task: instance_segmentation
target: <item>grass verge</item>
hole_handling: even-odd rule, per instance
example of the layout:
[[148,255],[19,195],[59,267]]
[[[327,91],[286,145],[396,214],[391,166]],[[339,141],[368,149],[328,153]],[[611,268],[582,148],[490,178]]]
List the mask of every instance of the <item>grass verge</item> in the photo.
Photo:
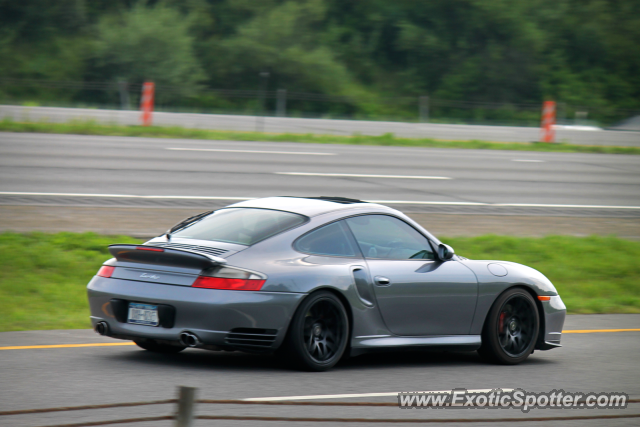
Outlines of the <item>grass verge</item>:
[[[5,232],[0,237],[0,331],[24,330],[90,328],[89,314],[86,297],[86,285],[104,261],[109,258],[107,245],[114,243],[137,243],[141,241],[125,236],[104,236],[91,233],[30,233],[24,234]],[[586,237],[553,236],[542,238],[520,238],[488,235],[479,237],[442,239],[454,247],[459,254],[474,259],[493,259],[519,262],[540,270],[554,283],[571,313],[640,313],[640,243],[611,237]]]
[[109,124],[101,124],[91,121],[73,121],[66,123],[32,122],[16,122],[6,118],[0,122],[0,131],[15,132],[34,132],[41,133],[120,136],[216,140],[247,141],[289,142],[332,144],[422,147],[439,148],[481,149],[550,152],[625,154],[640,154],[640,147],[597,146],[577,145],[561,143],[552,144],[535,142],[527,143],[506,143],[475,140],[463,141],[451,141],[426,138],[405,138],[397,137],[390,133],[379,136],[356,135],[350,136],[331,135],[251,132],[227,131],[155,126],[146,127]]
[[138,243],[139,240],[124,236],[103,236],[92,233],[58,233],[54,234],[34,233],[23,234],[7,232],[0,234],[0,314],[0,331],[91,328],[86,293],[86,285],[104,261],[110,257],[106,247],[113,243]]

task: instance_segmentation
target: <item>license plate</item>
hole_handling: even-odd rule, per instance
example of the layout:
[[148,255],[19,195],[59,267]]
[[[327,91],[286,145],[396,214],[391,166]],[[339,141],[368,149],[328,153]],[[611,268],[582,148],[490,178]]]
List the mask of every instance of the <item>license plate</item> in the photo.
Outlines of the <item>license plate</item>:
[[153,305],[136,303],[129,303],[128,323],[151,326],[159,326],[159,319],[158,315],[157,306]]

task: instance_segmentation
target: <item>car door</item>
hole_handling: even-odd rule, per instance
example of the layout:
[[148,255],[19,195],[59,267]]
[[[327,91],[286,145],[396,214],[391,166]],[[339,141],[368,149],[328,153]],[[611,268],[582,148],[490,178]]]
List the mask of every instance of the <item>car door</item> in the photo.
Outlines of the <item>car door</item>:
[[475,309],[478,287],[475,275],[462,264],[454,260],[442,262],[438,260],[427,238],[407,223],[398,218],[388,215],[375,214],[352,217],[346,220],[364,256],[374,283],[374,291],[379,309],[389,330],[395,334],[405,336],[446,335],[461,335],[469,333]]

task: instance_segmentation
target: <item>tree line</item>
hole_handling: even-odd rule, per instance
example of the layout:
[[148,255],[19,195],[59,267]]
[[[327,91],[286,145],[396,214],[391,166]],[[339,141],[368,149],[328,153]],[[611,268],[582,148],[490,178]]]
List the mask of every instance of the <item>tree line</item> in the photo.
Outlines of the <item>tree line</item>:
[[[605,120],[640,110],[640,3],[636,0],[426,0],[160,0],[156,1],[130,0],[0,0],[0,99],[97,104],[118,104],[118,92],[48,87],[44,84],[34,85],[27,82],[126,82],[132,88],[148,79],[171,90],[157,91],[160,105],[216,111],[252,111],[258,101],[251,97],[225,96],[208,89],[260,90],[260,72],[269,72],[268,89],[326,95],[324,99],[291,101],[290,111],[314,109],[325,115],[361,117],[414,117],[420,95],[431,99],[467,102],[465,108],[449,107],[448,115],[464,117],[480,114],[468,105],[484,103],[503,104],[522,115],[522,105],[539,105],[544,99],[554,99],[577,111],[582,109]],[[532,109],[528,117],[540,116]]]

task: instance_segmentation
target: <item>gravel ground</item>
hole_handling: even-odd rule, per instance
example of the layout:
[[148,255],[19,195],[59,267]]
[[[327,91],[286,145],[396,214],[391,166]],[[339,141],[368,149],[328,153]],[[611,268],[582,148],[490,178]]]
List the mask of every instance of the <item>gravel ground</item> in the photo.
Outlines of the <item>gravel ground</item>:
[[[203,208],[168,208],[100,207],[54,206],[0,206],[0,232],[9,230],[20,232],[36,231],[57,232],[63,231],[80,232],[91,231],[103,234],[121,234],[144,238],[149,238],[160,234],[183,218],[201,212]],[[504,215],[475,215],[428,213],[408,213],[412,218],[437,236],[473,236],[489,234],[520,236],[569,235],[580,236],[593,235],[612,235],[640,241],[640,218],[619,218]]]

